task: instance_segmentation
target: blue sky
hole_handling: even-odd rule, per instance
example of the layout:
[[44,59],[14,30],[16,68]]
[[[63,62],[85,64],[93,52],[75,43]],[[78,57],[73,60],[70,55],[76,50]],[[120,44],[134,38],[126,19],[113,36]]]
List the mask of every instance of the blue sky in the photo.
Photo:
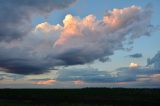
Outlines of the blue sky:
[[[54,1],[45,0],[47,2],[35,0],[35,3],[31,0],[25,3],[22,1],[15,0],[17,4],[10,1],[2,0],[0,4],[2,8],[0,11],[0,21],[3,25],[0,30],[0,59],[0,88],[5,88],[7,87],[12,88],[16,87],[23,88],[27,87],[45,88],[94,87],[150,87],[148,88],[156,87],[160,87],[159,83],[160,81],[160,41],[159,31],[160,29],[160,13],[159,0],[82,0],[69,0],[63,1],[53,0]],[[8,10],[6,8],[9,4],[11,5]],[[10,18],[5,18],[8,14]],[[6,11],[7,15],[2,11]],[[131,45],[127,43],[131,41]],[[138,53],[141,56],[137,56]]]

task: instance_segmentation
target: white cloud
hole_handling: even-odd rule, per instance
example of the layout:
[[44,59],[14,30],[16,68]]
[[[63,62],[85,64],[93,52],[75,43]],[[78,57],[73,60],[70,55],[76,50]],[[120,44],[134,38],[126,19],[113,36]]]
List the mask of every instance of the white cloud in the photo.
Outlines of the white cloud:
[[55,25],[51,25],[47,22],[43,22],[45,23],[38,24],[35,29],[35,31],[40,30],[45,31],[43,32],[48,32],[52,31],[61,30],[62,28],[59,24]]
[[132,68],[137,68],[139,65],[136,63],[130,63],[129,67]]

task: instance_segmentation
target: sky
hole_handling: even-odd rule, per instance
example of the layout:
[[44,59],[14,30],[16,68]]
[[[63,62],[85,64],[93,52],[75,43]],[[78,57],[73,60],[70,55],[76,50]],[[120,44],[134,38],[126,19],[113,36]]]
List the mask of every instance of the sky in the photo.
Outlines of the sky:
[[160,37],[159,35],[160,31],[160,13],[159,0],[82,0],[26,0],[28,1],[20,0],[0,0],[0,80],[0,88],[72,88],[95,87],[113,87],[136,88],[160,88],[160,41],[159,43]]

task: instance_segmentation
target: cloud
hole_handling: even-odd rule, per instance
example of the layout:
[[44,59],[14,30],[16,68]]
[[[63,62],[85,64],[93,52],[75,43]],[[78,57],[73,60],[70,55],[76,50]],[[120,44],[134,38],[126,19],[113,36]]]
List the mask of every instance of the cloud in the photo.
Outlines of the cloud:
[[12,0],[1,0],[0,3],[0,8],[1,6],[0,13],[0,23],[2,24],[0,28],[0,38],[1,42],[3,40],[7,41],[9,40],[18,39],[23,36],[26,36],[31,31],[32,27],[32,19],[38,16],[43,16],[48,15],[51,11],[59,9],[62,9],[67,7],[75,1],[76,0],[67,0],[63,1],[55,0],[29,0],[25,1],[19,0],[14,1]]
[[[53,10],[57,9],[61,9],[69,6],[73,2],[72,0],[63,2],[48,0],[48,2],[41,0],[33,1],[29,0],[26,2],[21,1],[12,3],[12,1],[10,0],[3,1],[2,9],[9,5],[9,4],[17,7],[17,9],[12,11],[13,17],[6,20],[9,26],[14,26],[11,31],[5,25],[3,30],[5,33],[0,30],[3,39],[0,43],[0,67],[4,68],[3,72],[22,74],[41,74],[47,72],[57,66],[64,66],[84,64],[93,62],[97,60],[104,62],[109,59],[109,57],[113,55],[115,51],[124,49],[124,42],[129,39],[133,41],[136,38],[150,34],[150,21],[152,12],[152,8],[147,6],[143,8],[137,6],[133,6],[122,9],[114,9],[110,11],[98,21],[95,15],[88,15],[82,19],[77,16],[75,16],[68,14],[63,21],[64,26],[56,25],[52,25],[46,22],[39,24],[34,28],[26,26],[26,23],[30,23],[31,18],[33,18],[29,16],[36,15],[44,15]],[[29,30],[29,34],[23,34],[18,31],[24,31],[20,28],[24,28],[31,28],[33,30]],[[15,21],[20,27],[15,27]],[[113,25],[114,21],[116,21],[118,25]],[[17,39],[11,40],[12,39],[17,37],[22,39]],[[1,16],[0,20],[5,19],[5,18]],[[8,11],[12,9],[12,6],[10,6]],[[29,19],[24,18],[22,17],[29,17]],[[21,9],[22,7],[26,7],[25,9]],[[18,13],[22,11],[22,15]],[[13,32],[19,33],[15,35]],[[20,35],[25,35],[22,37],[18,36]],[[6,42],[6,39],[9,40],[11,41]],[[12,33],[16,36],[11,36]],[[22,20],[24,22],[18,22]],[[7,11],[3,14],[8,13]],[[33,10],[35,11],[33,15]],[[11,33],[7,35],[6,33]],[[22,25],[25,27],[21,27]],[[16,21],[13,20],[16,19]]]
[[84,83],[84,82],[80,80],[76,80],[72,82],[76,85],[83,85]]
[[55,81],[57,80],[49,79],[38,79],[33,81],[36,81],[31,84],[44,85],[51,85],[57,82]]
[[[58,72],[58,76],[56,80],[59,81],[82,81],[85,83],[111,83],[121,85],[121,84],[126,85],[133,82],[136,83],[140,83],[142,80],[147,86],[147,82],[146,81],[155,83],[160,80],[160,70],[158,67],[157,69],[157,64],[155,61],[153,63],[149,63],[153,65],[152,67],[151,65],[145,66],[139,66],[139,65],[135,63],[132,63],[128,66],[130,67],[121,67],[113,71],[101,71],[97,69],[91,68],[85,68],[75,69],[77,68],[69,69],[65,69],[61,70]],[[156,59],[154,58],[159,56],[159,52],[151,59],[152,60]],[[157,59],[157,63],[158,62],[159,59]],[[141,86],[140,84],[139,86]]]
[[139,65],[135,63],[130,63],[129,67],[132,68],[137,68]]
[[[117,69],[118,74],[127,75],[123,77],[132,77],[136,81],[141,80],[145,80],[143,81],[147,80],[149,84],[149,82],[151,82],[155,83],[155,81],[159,80],[160,69],[159,66],[160,68],[159,60],[160,52],[157,52],[153,58],[148,59],[147,64],[146,66],[139,66],[139,65],[135,63],[132,63],[129,65],[134,67],[125,67]],[[147,82],[143,82],[146,83],[147,86]]]
[[[97,20],[96,17],[97,16],[89,15],[81,19],[78,17],[72,16],[71,14],[67,15],[63,21],[64,27],[64,28],[59,38],[55,43],[55,48],[58,48],[59,54],[58,58],[59,58],[64,61],[66,65],[83,64],[88,63],[98,59],[101,60],[105,60],[102,58],[107,58],[115,53],[113,52],[124,48],[123,46],[123,42],[125,41],[128,36],[131,41],[132,38],[132,40],[141,36],[146,35],[146,33],[149,33],[149,29],[150,21],[149,23],[151,12],[147,7],[143,9],[139,7],[135,6],[132,6],[127,8],[121,9],[112,9],[114,10],[108,12],[103,18],[103,20]],[[112,21],[116,21],[117,25],[113,25]]]
[[81,81],[85,83],[85,82],[88,83],[110,83],[125,82],[135,81],[135,76],[134,78],[127,74],[127,75],[121,72],[119,72],[115,75],[107,71],[100,71],[96,69],[90,68],[83,68],[81,69],[73,69],[63,70],[59,71],[58,76],[56,80],[59,81]]
[[128,18],[133,18],[131,19],[137,18],[136,15],[138,15],[140,10],[141,10],[141,8],[133,5],[133,6],[127,8],[121,9],[113,9],[113,10],[108,12],[107,14],[103,19],[105,23],[111,27],[114,27],[116,29],[120,27],[125,26],[130,23],[129,21],[130,19]]
[[141,58],[143,55],[140,53],[137,53],[129,55],[129,57],[134,58]]
[[75,82],[75,80],[78,84],[78,82],[91,83],[105,83],[122,84],[126,84],[134,82],[137,82],[143,79],[148,80],[159,79],[159,76],[160,70],[156,70],[153,68],[137,67],[138,68],[123,67],[116,69],[117,70],[111,72],[107,71],[101,71],[96,69],[90,68],[77,69],[73,69],[63,70],[59,71],[58,76],[56,80],[59,81],[71,81]]
[[0,74],[0,81],[4,79],[4,75],[2,74]]
[[44,23],[38,24],[35,29],[35,31],[40,30],[45,32],[49,32],[53,30],[54,31],[55,30],[59,30],[63,28],[58,24],[54,26],[55,25],[50,25],[49,23],[45,22]]
[[148,58],[147,65],[147,66],[152,65],[156,68],[159,69],[160,67],[160,52],[159,50],[153,58]]
[[[76,0],[67,0],[63,1],[55,0],[29,0],[25,1],[19,0],[1,0],[0,3],[0,24],[1,22],[0,31],[0,48],[1,46],[0,53],[0,67],[4,68],[4,70],[2,71],[8,72],[22,74],[40,74],[48,71],[49,66],[45,67],[46,63],[41,62],[45,58],[41,59],[39,55],[36,59],[35,59],[32,53],[38,52],[42,52],[37,50],[34,51],[33,48],[37,48],[36,47],[43,39],[43,43],[46,42],[44,38],[46,37],[40,37],[34,36],[32,23],[32,19],[39,16],[45,16],[49,14],[51,12],[58,9],[63,9],[71,5]],[[57,29],[59,28],[58,24],[57,26],[50,28],[50,24],[45,23],[47,24],[40,25],[36,28],[39,30],[43,28],[46,28],[46,32],[52,29]],[[46,46],[41,44],[40,46]],[[47,30],[48,27],[49,29]],[[36,46],[33,45],[35,44]]]
[[12,80],[16,80],[23,79],[25,77],[23,75],[19,75],[13,74],[2,73],[1,75],[0,73],[0,80],[8,80],[8,79]]
[[154,74],[149,77],[153,78],[160,78],[160,74]]
[[[96,86],[99,84],[103,84],[104,87],[108,85],[106,84],[117,85],[118,87],[122,85],[124,86],[135,87],[159,87],[160,75],[160,69],[158,68],[157,67],[156,62],[153,63],[149,65],[143,66],[138,65],[138,67],[130,68],[132,67],[121,67],[113,71],[109,70],[100,70],[93,68],[74,68],[62,69],[56,72],[56,77],[55,79],[51,78],[41,79],[32,79],[28,81],[30,82],[31,80],[32,84],[45,85],[59,84],[60,83],[71,84],[88,86],[89,85],[96,84]],[[0,74],[0,80],[12,79],[15,78],[16,80],[20,80],[25,76],[20,76],[15,74]],[[151,58],[151,60],[155,58],[159,52],[157,52],[157,54]],[[105,82],[106,85],[104,85]]]
[[127,82],[116,82],[118,83],[114,83],[120,85],[125,85],[129,83]]

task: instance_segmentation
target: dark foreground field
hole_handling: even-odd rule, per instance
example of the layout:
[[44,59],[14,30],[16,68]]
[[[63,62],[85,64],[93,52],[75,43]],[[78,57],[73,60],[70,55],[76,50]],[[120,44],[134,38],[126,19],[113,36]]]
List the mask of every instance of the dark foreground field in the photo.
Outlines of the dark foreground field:
[[88,88],[84,89],[1,89],[0,92],[0,106],[115,106],[119,105],[128,106],[133,106],[138,105],[143,106],[147,105],[154,106],[158,106],[159,103],[160,105],[160,89],[122,89],[118,88],[116,89],[96,88]]

